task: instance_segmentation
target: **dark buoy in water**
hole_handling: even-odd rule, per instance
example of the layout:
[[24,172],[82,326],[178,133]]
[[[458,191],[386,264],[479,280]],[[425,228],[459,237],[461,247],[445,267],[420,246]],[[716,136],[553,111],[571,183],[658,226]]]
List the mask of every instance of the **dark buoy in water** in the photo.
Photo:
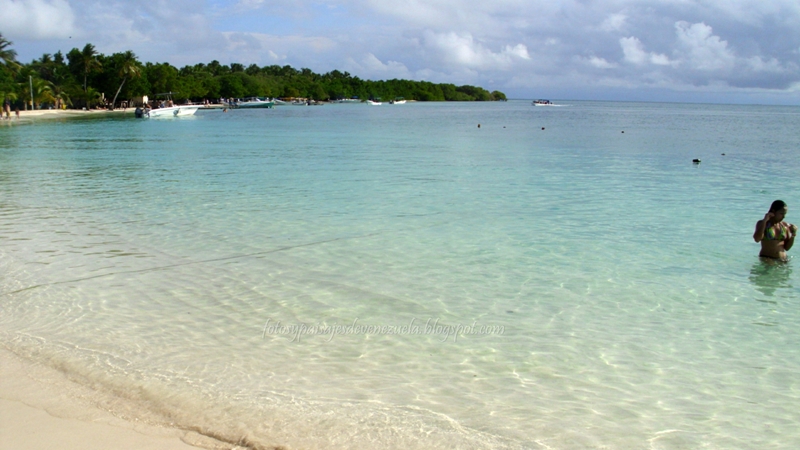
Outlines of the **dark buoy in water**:
[[702,161],[699,159],[693,159],[693,163],[696,164],[698,164]]
[[482,126],[479,124],[476,126],[479,128]]
[[545,127],[540,128],[543,130],[545,130]]
[[727,154],[723,153],[720,155],[724,156]]
[[622,134],[626,133],[623,131],[625,130],[621,131]]

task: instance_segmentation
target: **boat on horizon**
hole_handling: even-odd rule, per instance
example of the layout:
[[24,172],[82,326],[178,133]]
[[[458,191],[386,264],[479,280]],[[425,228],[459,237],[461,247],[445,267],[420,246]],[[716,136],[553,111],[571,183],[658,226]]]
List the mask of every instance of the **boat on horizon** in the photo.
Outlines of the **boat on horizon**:
[[533,100],[532,104],[535,106],[554,106],[556,105],[549,100],[545,99],[535,99],[537,100]]
[[405,104],[406,102],[407,101],[403,98],[405,97],[398,97],[388,102],[391,104]]
[[365,102],[369,105],[377,106],[382,105],[382,102],[379,100],[381,99],[370,99]]

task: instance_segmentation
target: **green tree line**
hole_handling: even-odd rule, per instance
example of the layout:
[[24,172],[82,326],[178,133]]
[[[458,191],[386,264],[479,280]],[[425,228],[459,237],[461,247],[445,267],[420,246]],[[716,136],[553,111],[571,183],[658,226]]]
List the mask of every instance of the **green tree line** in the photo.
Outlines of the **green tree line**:
[[128,51],[106,55],[98,52],[92,44],[86,44],[82,49],[74,48],[65,55],[60,52],[46,54],[28,64],[18,64],[11,42],[0,36],[0,99],[6,104],[21,108],[64,107],[82,108],[99,106],[118,107],[122,102],[146,95],[151,98],[160,93],[172,92],[174,100],[199,102],[207,99],[257,97],[306,98],[321,101],[356,97],[362,100],[380,98],[387,100],[402,97],[409,100],[428,101],[482,101],[505,100],[506,96],[500,91],[490,92],[480,87],[398,79],[374,81],[361,79],[348,73],[335,70],[321,75],[306,68],[298,70],[287,65],[283,66],[273,65],[260,67],[254,64],[246,66],[236,63],[224,65],[214,61],[177,68],[168,63],[141,63],[133,52]]

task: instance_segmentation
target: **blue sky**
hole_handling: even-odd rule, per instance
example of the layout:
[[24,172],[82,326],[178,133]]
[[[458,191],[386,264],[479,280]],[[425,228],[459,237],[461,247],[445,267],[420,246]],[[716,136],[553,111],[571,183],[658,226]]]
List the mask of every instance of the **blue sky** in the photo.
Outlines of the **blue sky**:
[[20,61],[28,62],[43,55],[92,43],[105,54],[133,49],[142,61],[169,62],[177,66],[211,61],[287,65],[322,72],[338,69],[366,79],[402,78],[475,85],[503,91],[512,98],[542,98],[781,104],[800,105],[800,0],[571,0],[352,0],[330,1],[286,0],[0,0],[0,33],[13,42]]

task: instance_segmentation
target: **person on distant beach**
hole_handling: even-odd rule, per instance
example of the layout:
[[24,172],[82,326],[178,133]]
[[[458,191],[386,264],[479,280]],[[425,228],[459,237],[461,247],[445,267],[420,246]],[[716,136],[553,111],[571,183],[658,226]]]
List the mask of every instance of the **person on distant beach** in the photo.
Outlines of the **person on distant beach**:
[[19,119],[20,115],[20,112],[19,107],[16,107],[15,110],[15,114],[17,119]]
[[786,252],[792,248],[798,228],[796,225],[787,223],[783,221],[788,211],[786,203],[780,200],[776,200],[772,204],[768,212],[763,219],[757,222],[753,237],[756,243],[761,242],[761,250],[759,256],[769,258],[787,260]]

